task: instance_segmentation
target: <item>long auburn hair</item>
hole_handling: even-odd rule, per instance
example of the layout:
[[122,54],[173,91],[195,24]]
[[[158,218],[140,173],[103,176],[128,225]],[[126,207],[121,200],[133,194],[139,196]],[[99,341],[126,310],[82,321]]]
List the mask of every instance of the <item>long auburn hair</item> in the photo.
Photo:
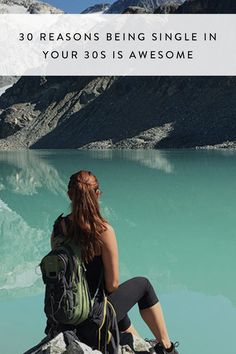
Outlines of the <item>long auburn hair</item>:
[[82,257],[85,262],[88,262],[92,260],[102,244],[101,234],[107,229],[106,225],[107,221],[101,215],[98,201],[99,187],[97,178],[89,171],[79,171],[71,175],[68,186],[68,194],[71,201],[72,221],[71,226],[69,229],[69,237],[80,245]]

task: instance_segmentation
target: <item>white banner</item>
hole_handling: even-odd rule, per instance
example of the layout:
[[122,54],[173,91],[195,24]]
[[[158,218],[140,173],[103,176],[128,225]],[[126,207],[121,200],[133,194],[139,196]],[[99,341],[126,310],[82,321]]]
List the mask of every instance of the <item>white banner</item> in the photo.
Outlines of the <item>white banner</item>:
[[236,75],[236,15],[194,15],[190,14],[182,15],[109,15],[99,14],[77,15],[52,15],[2,14],[0,18],[0,75],[34,76],[43,75],[77,76],[81,75],[133,75],[137,76],[150,75],[154,76],[167,75],[185,76],[208,75]]

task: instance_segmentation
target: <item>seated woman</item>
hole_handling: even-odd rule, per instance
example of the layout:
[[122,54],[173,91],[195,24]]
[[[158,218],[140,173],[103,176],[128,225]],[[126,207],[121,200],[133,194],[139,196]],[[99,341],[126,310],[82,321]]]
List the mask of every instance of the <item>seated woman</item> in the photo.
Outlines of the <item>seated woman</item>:
[[[104,282],[105,289],[108,295],[108,299],[115,309],[118,325],[120,332],[126,332],[137,335],[137,333],[132,325],[127,313],[136,304],[138,304],[141,316],[151,330],[157,341],[157,343],[154,348],[157,354],[178,354],[175,345],[170,341],[166,327],[161,306],[154,290],[148,279],[143,277],[135,277],[119,285],[119,268],[117,243],[115,233],[112,227],[102,216],[100,212],[98,200],[101,193],[97,179],[90,171],[80,171],[71,175],[68,187],[68,195],[71,201],[71,213],[61,219],[61,226],[65,234],[78,241],[81,249],[83,259],[86,264],[86,273],[89,289],[92,297],[96,291],[100,277],[102,271],[104,275]],[[54,232],[51,237],[55,237]]]

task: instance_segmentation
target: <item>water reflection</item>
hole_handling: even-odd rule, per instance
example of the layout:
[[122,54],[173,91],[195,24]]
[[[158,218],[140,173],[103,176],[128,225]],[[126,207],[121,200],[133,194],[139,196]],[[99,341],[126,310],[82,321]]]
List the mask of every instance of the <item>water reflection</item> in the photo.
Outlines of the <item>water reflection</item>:
[[0,284],[0,297],[5,298],[23,296],[29,296],[42,290],[42,286],[38,276],[35,271],[41,257],[41,253],[45,250],[45,246],[44,231],[35,228],[31,228],[18,214],[13,211],[0,199],[0,214],[1,246]]
[[[57,194],[64,193],[66,186],[59,176],[58,171],[49,164],[45,159],[41,158],[37,152],[33,151],[22,151],[16,152],[2,151],[0,154],[0,161],[1,165],[6,164],[11,167],[11,173],[6,175],[5,178],[1,176],[2,181],[1,182],[2,189],[7,187],[14,192],[24,195],[32,195],[37,193],[40,188],[47,188],[52,193]],[[4,175],[4,167],[2,170]]]
[[133,150],[131,151],[124,151],[122,155],[125,159],[127,159],[139,162],[143,166],[155,169],[162,171],[166,173],[172,173],[174,169],[173,164],[172,165],[165,154],[155,150],[149,150],[151,151],[143,150]]
[[40,277],[35,272],[36,267],[43,255],[49,248],[49,238],[51,233],[52,223],[52,219],[56,216],[55,199],[59,195],[61,199],[66,198],[66,185],[61,178],[56,168],[51,165],[47,159],[42,158],[40,153],[31,151],[8,152],[4,151],[0,153],[1,170],[0,183],[1,196],[0,203],[0,223],[1,255],[0,290],[0,296],[4,298],[7,297],[28,296],[42,291],[42,285]]
[[173,164],[169,160],[166,154],[162,152],[155,150],[118,150],[120,151],[114,150],[91,150],[87,152],[92,158],[97,159],[105,159],[110,160],[114,159],[118,157],[122,159],[133,161],[137,162],[146,167],[159,170],[168,173],[172,173],[174,169]]

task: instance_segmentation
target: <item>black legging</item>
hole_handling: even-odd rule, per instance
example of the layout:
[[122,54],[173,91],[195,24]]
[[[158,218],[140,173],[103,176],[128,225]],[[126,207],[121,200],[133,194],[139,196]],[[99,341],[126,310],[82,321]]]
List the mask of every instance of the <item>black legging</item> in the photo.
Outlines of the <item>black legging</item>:
[[108,299],[111,303],[115,309],[118,323],[119,330],[124,331],[130,327],[131,323],[127,313],[137,302],[140,309],[144,309],[152,306],[158,302],[158,299],[154,290],[150,282],[147,278],[143,277],[135,277],[123,283],[112,293],[108,297]]

